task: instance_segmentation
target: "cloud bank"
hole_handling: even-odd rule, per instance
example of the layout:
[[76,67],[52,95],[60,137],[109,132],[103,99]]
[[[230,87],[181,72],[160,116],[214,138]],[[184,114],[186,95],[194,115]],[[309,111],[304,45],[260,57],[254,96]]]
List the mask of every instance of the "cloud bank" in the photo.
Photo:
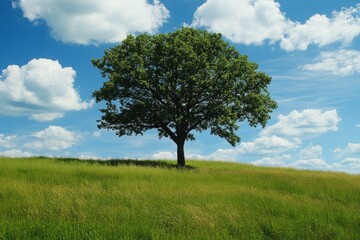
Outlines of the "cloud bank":
[[[333,131],[337,131],[337,126],[341,120],[335,109],[326,111],[315,109],[308,109],[301,111],[294,110],[287,115],[279,115],[278,122],[262,130],[257,138],[252,141],[242,142],[235,148],[219,149],[208,155],[195,154],[190,152],[186,152],[186,158],[191,159],[224,160],[231,161],[236,161],[238,157],[243,155],[262,156],[267,156],[252,162],[258,165],[285,166],[284,161],[292,159],[289,153],[299,149],[302,145],[302,138],[309,137]],[[304,149],[300,150],[298,156],[294,159],[300,159],[293,162],[293,167],[299,167],[313,163],[319,163],[322,157],[322,147],[318,145],[311,146]],[[176,153],[165,151],[152,155],[156,159],[176,159]]]
[[17,158],[22,158],[33,157],[33,154],[29,152],[20,150],[18,149],[11,149],[13,150],[9,150],[1,152],[0,151],[0,156],[4,157]]
[[[205,159],[210,160],[233,161],[241,160],[242,156],[246,156],[254,158],[250,163],[256,165],[264,166],[285,167],[303,169],[341,171],[352,173],[360,173],[360,159],[355,156],[360,153],[360,144],[349,143],[344,149],[338,148],[334,150],[334,154],[342,158],[336,162],[330,163],[323,159],[323,147],[320,145],[315,145],[311,144],[303,149],[303,139],[313,138],[321,134],[338,130],[338,126],[341,120],[335,109],[326,111],[317,109],[307,109],[302,111],[294,110],[287,115],[279,115],[278,120],[276,123],[267,127],[260,132],[258,137],[252,141],[242,142],[235,148],[219,149],[212,153],[207,155],[203,155],[190,153],[186,153],[187,159]],[[168,152],[160,152],[152,156],[155,158],[176,159],[176,153]]]

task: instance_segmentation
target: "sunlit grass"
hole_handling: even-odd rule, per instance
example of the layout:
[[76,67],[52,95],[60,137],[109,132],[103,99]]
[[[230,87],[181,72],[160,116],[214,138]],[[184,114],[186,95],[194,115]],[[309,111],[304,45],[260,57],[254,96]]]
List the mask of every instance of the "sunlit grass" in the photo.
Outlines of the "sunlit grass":
[[29,159],[12,159],[0,158],[0,239],[357,239],[360,235],[360,175],[349,175],[341,173],[303,171],[288,169],[265,168],[241,164],[213,162],[193,161],[188,162],[192,168],[178,169],[170,162],[162,161],[155,164],[126,165],[122,162],[107,163],[37,158]]

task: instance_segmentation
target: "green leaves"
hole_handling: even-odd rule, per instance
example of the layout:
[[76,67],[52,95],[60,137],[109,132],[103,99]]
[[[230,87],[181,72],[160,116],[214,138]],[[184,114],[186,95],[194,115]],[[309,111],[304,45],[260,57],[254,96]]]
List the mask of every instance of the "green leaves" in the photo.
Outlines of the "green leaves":
[[153,128],[158,129],[160,137],[170,137],[176,143],[195,139],[190,131],[202,131],[210,128],[212,134],[226,139],[230,144],[234,145],[241,140],[236,134],[238,123],[246,119],[252,127],[260,124],[264,127],[277,103],[270,98],[267,88],[271,81],[271,77],[262,72],[257,72],[258,64],[248,62],[247,56],[242,55],[233,47],[223,40],[220,34],[213,34],[206,31],[189,28],[184,28],[168,34],[129,36],[119,45],[106,51],[102,59],[92,60],[93,65],[99,69],[103,77],[109,78],[101,88],[93,93],[98,103],[103,100],[107,103],[106,107],[100,110],[103,114],[98,127],[116,130],[119,136],[125,135],[138,134]]

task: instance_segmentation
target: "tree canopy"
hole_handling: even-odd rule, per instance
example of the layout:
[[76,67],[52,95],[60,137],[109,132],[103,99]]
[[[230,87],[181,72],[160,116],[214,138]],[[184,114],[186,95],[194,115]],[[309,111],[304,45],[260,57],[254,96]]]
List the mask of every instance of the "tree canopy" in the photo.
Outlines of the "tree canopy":
[[210,33],[206,31],[189,28],[183,28],[174,32],[163,34],[153,35],[143,34],[136,36],[129,35],[124,41],[117,46],[106,50],[103,57],[92,61],[93,65],[101,71],[103,77],[108,79],[99,90],[92,92],[97,102],[106,101],[106,107],[100,110],[103,114],[97,127],[114,130],[118,136],[143,134],[146,130],[157,129],[160,137],[169,137],[177,144],[178,166],[185,166],[184,144],[186,140],[195,140],[193,132],[209,129],[211,133],[225,139],[233,146],[241,140],[236,133],[239,127],[239,123],[245,120],[252,126],[265,126],[273,109],[277,107],[276,102],[272,100],[267,89],[272,79],[265,73],[257,70],[259,65],[248,61],[248,57],[239,53],[235,48],[222,39],[221,34]]

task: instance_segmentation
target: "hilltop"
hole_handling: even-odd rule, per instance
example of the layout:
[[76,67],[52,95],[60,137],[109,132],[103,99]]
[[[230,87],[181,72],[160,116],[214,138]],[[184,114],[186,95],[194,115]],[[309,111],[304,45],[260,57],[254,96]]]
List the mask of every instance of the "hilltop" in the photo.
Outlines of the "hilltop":
[[93,161],[82,161],[74,159],[52,159],[42,158],[16,159],[0,158],[0,239],[356,239],[360,234],[360,175],[350,175],[342,173],[307,171],[279,168],[268,168],[242,164],[202,161],[189,161],[187,168],[177,169],[172,161],[114,161],[109,162]]

